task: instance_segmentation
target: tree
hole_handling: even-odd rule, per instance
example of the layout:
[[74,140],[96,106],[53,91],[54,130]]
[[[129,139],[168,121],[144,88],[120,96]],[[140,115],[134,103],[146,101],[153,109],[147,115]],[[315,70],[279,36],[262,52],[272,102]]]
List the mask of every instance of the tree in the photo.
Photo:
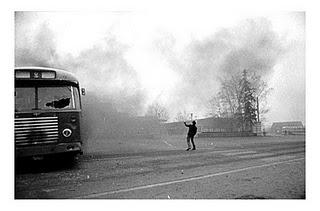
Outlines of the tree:
[[234,75],[229,78],[220,79],[221,81],[221,86],[219,92],[211,99],[210,103],[213,116],[222,117],[234,117],[236,114],[241,102],[240,101],[240,97],[241,88],[240,83],[241,79],[240,75]]
[[169,119],[169,115],[167,109],[163,106],[158,103],[154,103],[149,106],[148,105],[147,111],[145,115],[146,116],[157,118],[158,120],[167,121]]
[[257,117],[256,112],[257,110],[255,106],[256,104],[255,90],[252,86],[247,77],[247,70],[242,71],[242,78],[240,82],[241,91],[240,92],[240,106],[238,110],[239,111],[240,111],[239,115],[240,119],[243,124],[243,128],[245,131],[249,131],[252,129],[252,125],[257,121]]
[[211,108],[211,112],[214,116],[223,117],[234,117],[238,111],[238,110],[241,105],[241,85],[240,83],[241,79],[241,75],[237,74],[227,78],[220,79],[221,83],[221,86],[219,91],[213,98],[212,97],[210,102]]
[[[210,103],[210,110],[211,116],[220,117],[226,117],[239,119],[239,124],[241,124],[242,128],[249,127],[244,124],[244,118],[249,119],[249,113],[253,115],[253,108],[257,108],[257,104],[256,99],[259,98],[259,112],[262,116],[269,111],[267,101],[267,97],[272,89],[268,87],[266,82],[263,81],[259,75],[252,71],[244,70],[242,73],[240,72],[224,78],[220,78],[221,86],[218,92],[215,96],[211,98]],[[246,117],[244,117],[245,109],[247,109]],[[248,105],[244,105],[246,101]],[[254,115],[250,117],[254,119]],[[245,124],[249,124],[248,122]]]

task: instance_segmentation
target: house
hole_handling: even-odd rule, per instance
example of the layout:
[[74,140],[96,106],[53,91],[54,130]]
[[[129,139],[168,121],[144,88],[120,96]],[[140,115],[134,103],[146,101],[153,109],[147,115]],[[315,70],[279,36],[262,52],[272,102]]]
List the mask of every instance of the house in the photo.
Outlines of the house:
[[305,133],[305,128],[301,121],[290,121],[288,122],[274,122],[271,127],[271,133],[277,135],[304,135]]

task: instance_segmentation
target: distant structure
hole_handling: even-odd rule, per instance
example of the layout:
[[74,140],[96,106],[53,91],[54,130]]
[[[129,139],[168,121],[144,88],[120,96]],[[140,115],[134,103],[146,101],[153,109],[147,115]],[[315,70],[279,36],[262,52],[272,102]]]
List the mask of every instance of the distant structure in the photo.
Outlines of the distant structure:
[[292,121],[288,122],[274,122],[271,127],[271,133],[275,135],[305,135],[305,128],[301,121]]
[[[223,136],[253,136],[260,135],[261,131],[261,125],[259,122],[258,126],[253,126],[252,130],[248,131],[243,131],[243,130],[240,124],[233,118],[219,118],[212,117],[208,118],[200,119],[196,120],[198,129],[198,134],[196,134],[200,137]],[[186,133],[186,129],[184,126],[183,122],[172,122],[170,123],[165,123],[164,125],[168,135],[181,135]]]

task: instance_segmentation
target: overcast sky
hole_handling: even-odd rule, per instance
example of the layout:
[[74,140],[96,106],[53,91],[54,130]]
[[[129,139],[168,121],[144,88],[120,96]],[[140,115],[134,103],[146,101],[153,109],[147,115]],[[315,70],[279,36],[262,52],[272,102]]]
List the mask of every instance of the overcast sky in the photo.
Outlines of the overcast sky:
[[82,84],[88,91],[97,92],[102,96],[112,96],[114,100],[122,104],[126,102],[133,102],[138,115],[142,115],[148,105],[154,102],[158,102],[168,108],[172,118],[179,111],[191,112],[200,118],[208,113],[207,102],[219,89],[219,77],[247,68],[260,74],[273,90],[268,99],[270,111],[266,117],[269,123],[276,121],[305,121],[305,13],[299,12],[253,14],[222,11],[218,12],[198,11],[193,13],[187,12],[146,11],[142,12],[128,11],[122,12],[20,12],[15,15],[15,50],[16,65],[43,65],[64,68],[78,75]]

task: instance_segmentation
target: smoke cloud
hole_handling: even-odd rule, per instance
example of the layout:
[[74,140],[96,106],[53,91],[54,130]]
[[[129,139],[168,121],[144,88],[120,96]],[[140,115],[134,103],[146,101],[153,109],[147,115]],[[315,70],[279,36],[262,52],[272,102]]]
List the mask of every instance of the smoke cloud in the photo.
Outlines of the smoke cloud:
[[[83,135],[84,139],[107,138],[122,138],[127,137],[129,131],[138,122],[132,117],[143,114],[145,95],[137,77],[135,70],[128,63],[124,57],[128,47],[118,42],[114,36],[107,34],[105,38],[99,46],[95,45],[76,56],[70,54],[66,55],[58,55],[54,34],[47,23],[43,23],[33,28],[31,26],[35,16],[16,13],[15,50],[15,66],[35,66],[59,68],[69,71],[75,74],[79,80],[81,86],[86,88],[87,94],[82,98],[83,108]],[[95,149],[95,142],[91,142],[87,149]]]
[[[290,51],[289,43],[275,31],[270,20],[265,17],[245,20],[230,28],[221,28],[203,38],[192,38],[182,46],[178,36],[170,32],[157,31],[157,38],[149,38],[152,42],[151,52],[161,64],[176,76],[175,85],[160,93],[156,100],[168,109],[171,122],[175,119],[178,112],[193,113],[193,117],[204,117],[208,111],[208,103],[211,97],[215,95],[220,86],[220,79],[239,72],[245,69],[253,71],[267,79],[272,78],[279,69],[275,68]],[[140,71],[125,57],[132,51],[132,46],[121,39],[112,27],[106,28],[104,38],[95,44],[83,50],[77,55],[68,54],[64,55],[58,53],[56,38],[49,24],[38,18],[37,13],[15,12],[15,66],[43,66],[60,68],[68,70],[77,75],[83,87],[87,88],[87,95],[84,99],[84,109],[91,114],[86,116],[98,124],[92,124],[95,128],[99,128],[106,118],[119,115],[125,113],[129,117],[143,115],[150,100],[148,96],[148,90],[143,86],[139,77]],[[204,20],[208,22],[207,26],[210,28],[210,21]],[[117,122],[117,117],[112,119]]]
[[174,46],[176,42],[172,37],[170,42],[160,42],[162,45],[156,45],[159,51],[167,61],[169,65],[181,78],[180,82],[172,94],[173,96],[169,106],[173,109],[171,115],[180,111],[186,110],[190,112],[199,110],[205,113],[207,106],[208,99],[216,93],[220,85],[219,79],[240,72],[244,69],[255,72],[258,74],[266,77],[272,75],[275,66],[281,59],[287,50],[279,36],[273,30],[270,21],[264,18],[246,20],[236,27],[225,29],[221,29],[214,34],[202,40],[194,40],[186,47],[180,51],[176,51]]
[[24,36],[26,31],[18,30],[16,32],[15,66],[36,66],[60,68],[70,71],[76,74],[79,79],[82,83],[82,86],[87,88],[89,93],[95,94],[101,100],[106,99],[111,102],[113,107],[118,109],[117,111],[134,115],[142,114],[144,96],[135,71],[127,62],[124,57],[127,47],[119,43],[114,37],[110,36],[103,41],[102,45],[96,46],[82,52],[77,56],[68,55],[62,56],[57,54],[54,34],[44,22],[38,29],[34,31],[34,35],[29,37]]

